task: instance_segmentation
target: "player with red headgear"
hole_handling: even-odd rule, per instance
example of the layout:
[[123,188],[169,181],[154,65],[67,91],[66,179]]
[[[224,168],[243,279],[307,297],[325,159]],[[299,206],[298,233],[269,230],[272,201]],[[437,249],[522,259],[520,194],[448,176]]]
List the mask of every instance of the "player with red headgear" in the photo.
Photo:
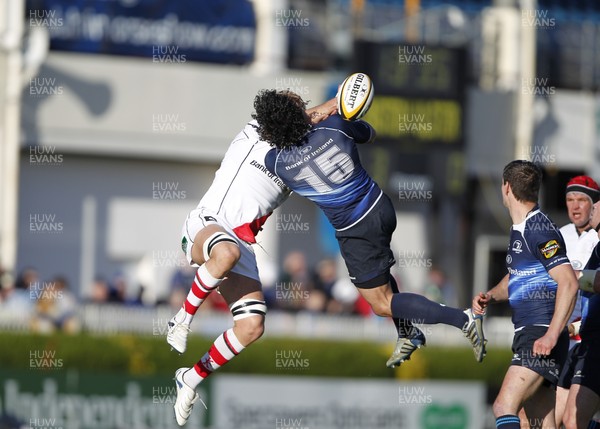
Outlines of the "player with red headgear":
[[[593,213],[594,204],[600,200],[600,186],[589,176],[581,175],[572,178],[566,185],[566,205],[570,223],[559,228],[565,242],[568,257],[574,269],[579,270],[583,269],[589,260],[599,240],[597,231],[593,229],[591,222]],[[557,426],[562,423],[570,387],[575,370],[576,358],[580,341],[579,330],[583,317],[587,310],[588,304],[588,298],[584,297],[580,290],[574,310],[569,321],[569,330],[571,334],[571,340],[569,356],[567,362],[562,371],[558,383],[556,395],[556,412]]]

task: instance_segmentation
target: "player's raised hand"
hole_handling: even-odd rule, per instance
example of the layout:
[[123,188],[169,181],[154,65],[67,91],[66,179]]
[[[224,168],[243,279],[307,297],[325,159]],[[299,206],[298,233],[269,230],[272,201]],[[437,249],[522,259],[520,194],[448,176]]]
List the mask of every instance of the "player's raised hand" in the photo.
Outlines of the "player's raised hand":
[[478,315],[483,315],[486,313],[486,309],[490,301],[490,295],[486,293],[480,293],[474,297],[472,303],[472,312]]
[[311,124],[314,125],[326,119],[333,114],[337,113],[337,101],[335,97],[325,102],[320,105],[314,107],[307,110],[307,113],[310,119]]

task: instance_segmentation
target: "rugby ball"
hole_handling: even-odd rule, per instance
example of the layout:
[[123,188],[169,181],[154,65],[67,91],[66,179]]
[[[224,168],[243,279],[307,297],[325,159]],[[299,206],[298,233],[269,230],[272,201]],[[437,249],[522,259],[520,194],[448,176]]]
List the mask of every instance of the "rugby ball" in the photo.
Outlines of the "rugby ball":
[[364,73],[354,73],[345,79],[339,88],[337,95],[338,113],[342,118],[350,121],[359,119],[366,114],[369,109],[372,102],[374,91],[374,87],[372,81],[368,75]]

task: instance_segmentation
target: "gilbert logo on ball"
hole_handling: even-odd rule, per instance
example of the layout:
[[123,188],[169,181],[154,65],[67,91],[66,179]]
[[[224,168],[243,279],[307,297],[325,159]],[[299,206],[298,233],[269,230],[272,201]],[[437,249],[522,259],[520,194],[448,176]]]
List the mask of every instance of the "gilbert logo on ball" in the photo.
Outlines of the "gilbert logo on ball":
[[364,73],[354,73],[346,78],[341,85],[337,94],[338,112],[343,119],[350,120],[355,120],[360,118],[365,115],[370,107],[373,98],[374,88],[372,81],[368,75]]

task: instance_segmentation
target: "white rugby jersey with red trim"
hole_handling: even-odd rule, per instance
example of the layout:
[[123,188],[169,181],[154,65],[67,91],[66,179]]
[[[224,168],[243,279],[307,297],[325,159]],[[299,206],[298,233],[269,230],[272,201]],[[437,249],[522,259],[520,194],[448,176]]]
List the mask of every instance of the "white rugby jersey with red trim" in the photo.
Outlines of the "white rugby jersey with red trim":
[[265,167],[265,155],[272,148],[268,143],[261,141],[256,131],[257,121],[251,121],[245,127],[233,140],[225,155],[210,187],[198,204],[198,208],[204,208],[213,212],[226,222],[233,230],[240,239],[249,243],[256,243],[255,237],[271,213],[289,197],[291,190],[275,175]]

